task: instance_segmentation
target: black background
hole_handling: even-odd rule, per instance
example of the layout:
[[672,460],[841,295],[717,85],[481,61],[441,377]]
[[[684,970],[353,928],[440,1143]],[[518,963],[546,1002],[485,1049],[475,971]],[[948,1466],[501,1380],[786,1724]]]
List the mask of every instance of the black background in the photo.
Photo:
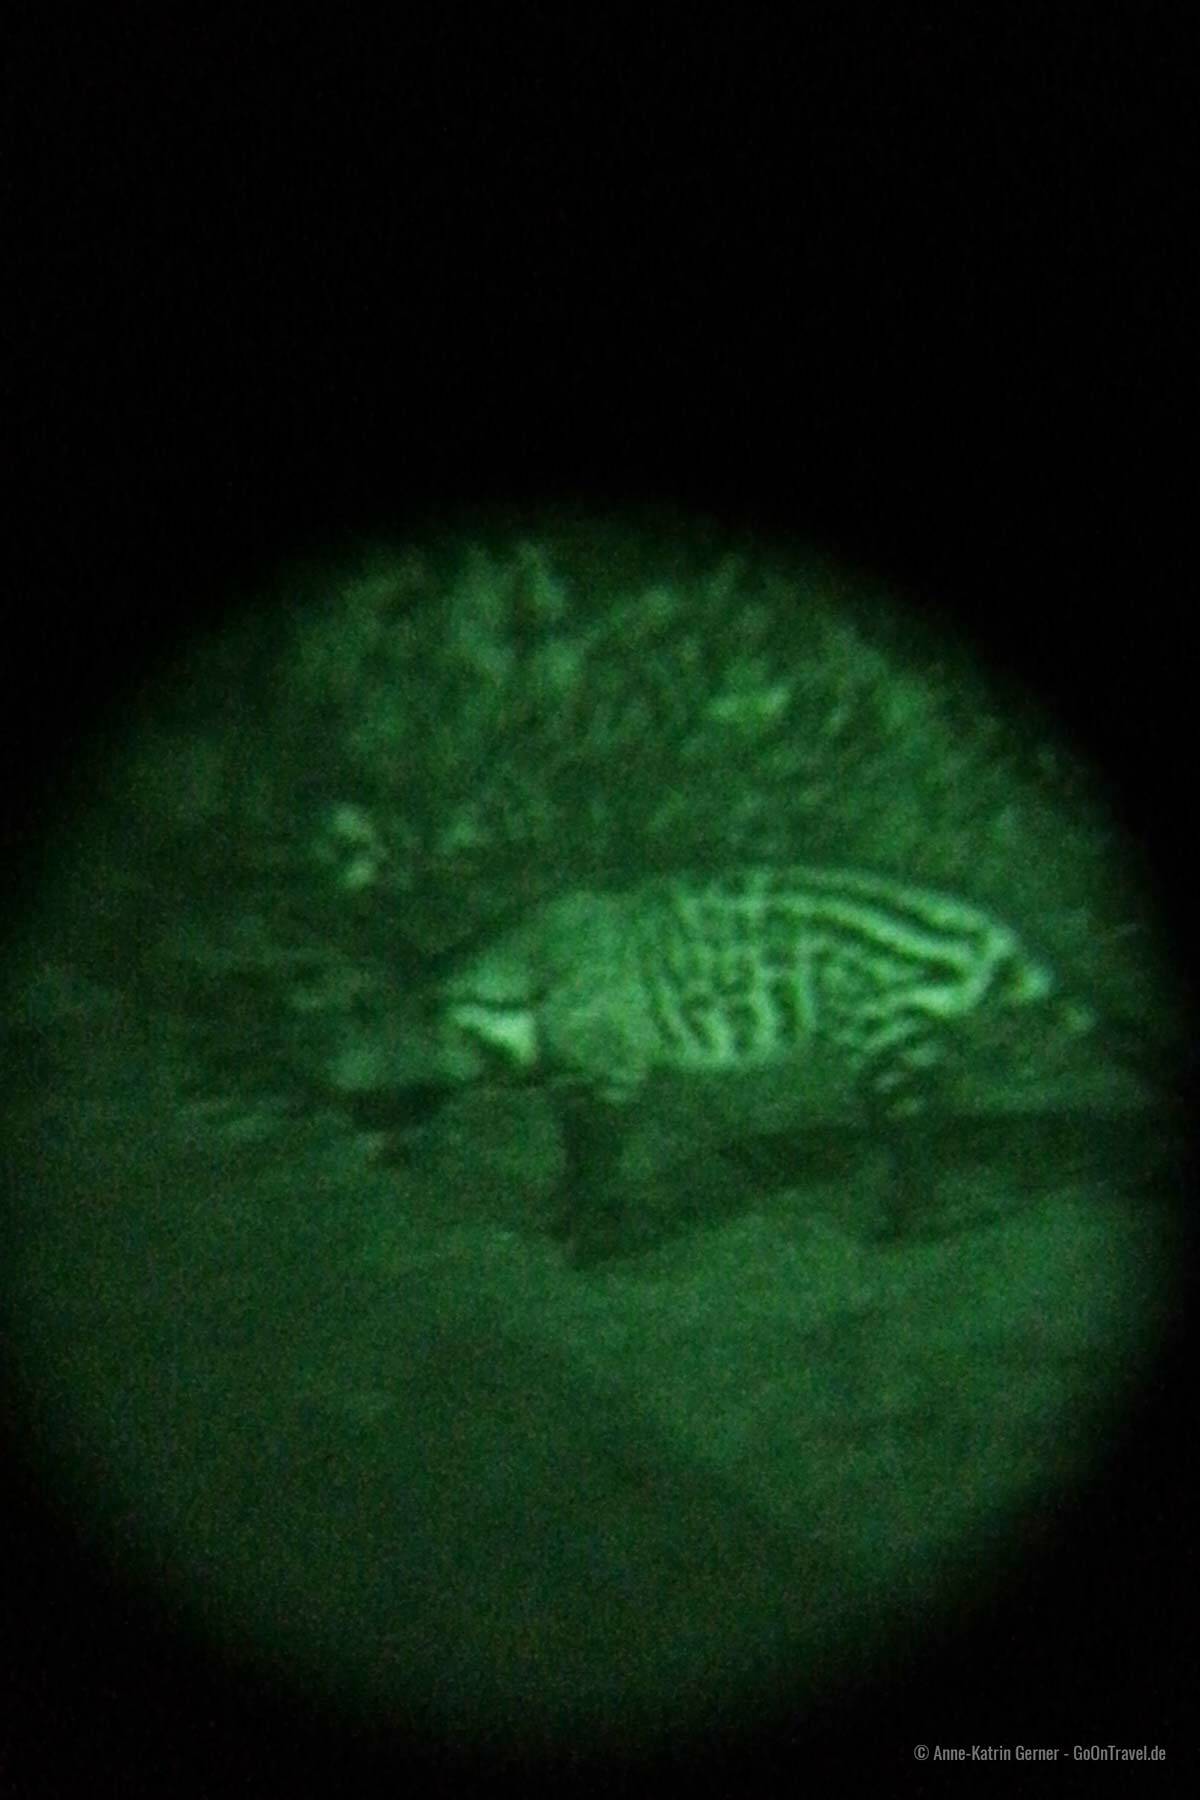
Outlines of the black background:
[[[397,11],[390,28],[333,17],[317,28],[132,7],[19,31],[8,70],[9,280],[17,311],[4,350],[13,506],[4,653],[5,813],[15,871],[96,710],[194,616],[260,584],[279,559],[415,523],[442,505],[669,502],[763,534],[795,533],[932,594],[1037,683],[1105,766],[1177,909],[1184,968],[1191,907],[1193,590],[1182,522],[1194,395],[1183,344],[1182,56],[1140,8],[1072,16],[1009,10],[928,24],[903,7],[859,23],[846,9],[619,21],[605,9]],[[909,1746],[918,1741],[1163,1742],[1171,1792],[1194,1755],[1193,1502],[1186,1452],[1192,1410],[1180,1349],[1105,1491],[1065,1525],[1058,1560],[982,1628],[881,1695],[762,1747],[762,1761],[708,1772],[714,1786],[790,1785],[838,1765],[893,1787],[915,1778]],[[5,1637],[8,1757],[17,1792],[68,1792],[106,1772],[119,1791],[226,1792],[295,1784],[292,1757],[352,1788],[369,1746],[328,1743],[264,1699],[225,1687],[105,1593],[14,1491],[18,1609]]]

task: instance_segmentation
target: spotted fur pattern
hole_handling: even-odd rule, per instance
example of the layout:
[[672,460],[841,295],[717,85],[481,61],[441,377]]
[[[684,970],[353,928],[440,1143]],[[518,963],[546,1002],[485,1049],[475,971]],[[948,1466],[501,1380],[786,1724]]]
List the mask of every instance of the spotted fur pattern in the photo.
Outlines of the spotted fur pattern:
[[710,1076],[826,1062],[874,1106],[895,1114],[915,1110],[949,1043],[981,1013],[1044,1001],[1055,989],[1050,973],[1003,920],[959,897],[858,870],[749,866],[714,874],[661,876],[614,891],[572,891],[542,904],[462,966],[443,992],[445,1030],[465,1070],[490,1062],[537,1078],[575,1081],[615,1104],[631,1100],[655,1072]]

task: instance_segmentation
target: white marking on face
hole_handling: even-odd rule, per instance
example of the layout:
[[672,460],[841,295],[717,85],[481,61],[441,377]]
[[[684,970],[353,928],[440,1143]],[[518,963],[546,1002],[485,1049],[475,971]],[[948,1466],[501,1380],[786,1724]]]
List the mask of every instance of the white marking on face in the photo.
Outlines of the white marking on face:
[[505,1008],[475,1003],[459,1003],[451,1009],[451,1022],[459,1031],[500,1051],[519,1067],[528,1068],[537,1064],[539,1053],[537,1023],[531,1010],[521,1007]]

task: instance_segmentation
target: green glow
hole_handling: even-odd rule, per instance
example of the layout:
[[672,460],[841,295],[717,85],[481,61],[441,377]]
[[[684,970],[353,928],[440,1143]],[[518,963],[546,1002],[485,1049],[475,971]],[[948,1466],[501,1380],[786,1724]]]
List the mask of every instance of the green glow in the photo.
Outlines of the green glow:
[[[62,831],[40,909],[15,946],[8,1012],[31,1049],[4,1118],[27,1176],[7,1288],[31,1438],[46,1480],[111,1565],[176,1608],[181,1627],[254,1677],[269,1670],[331,1711],[395,1720],[455,1743],[630,1745],[818,1700],[974,1608],[985,1608],[1043,1519],[1093,1480],[1135,1399],[1173,1305],[1162,1105],[1143,1072],[1176,1041],[1151,898],[1085,770],[1029,701],[991,683],[965,646],[928,638],[905,610],[810,557],[721,544],[714,529],[547,521],[536,531],[469,530],[306,576],[222,641],[196,644],[125,732],[92,813]],[[773,1124],[779,1089],[679,1090],[641,1109],[621,1146],[620,1176],[655,1226],[594,1267],[572,1260],[557,1227],[573,1168],[558,1097],[469,1056],[448,1072],[430,1014],[432,971],[540,898],[671,868],[795,860],[896,871],[970,897],[1019,925],[1061,979],[1064,997],[1043,1040],[991,1045],[922,1150],[952,1227],[883,1246],[868,1228],[882,1187],[871,1137],[824,1092],[769,1181],[728,1146],[742,1108]],[[726,1130],[698,1153],[702,1125],[724,1111]]]

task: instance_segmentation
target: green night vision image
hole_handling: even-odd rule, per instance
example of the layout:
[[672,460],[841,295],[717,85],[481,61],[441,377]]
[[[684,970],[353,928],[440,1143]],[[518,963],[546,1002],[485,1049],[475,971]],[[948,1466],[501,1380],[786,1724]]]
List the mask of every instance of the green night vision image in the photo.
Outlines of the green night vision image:
[[533,524],[464,523],[281,574],[277,590],[181,645],[177,662],[112,724],[72,817],[50,821],[39,903],[7,949],[4,1021],[19,1054],[2,1121],[20,1178],[4,1290],[29,1457],[105,1568],[167,1608],[178,1630],[224,1666],[297,1695],[317,1715],[522,1752],[686,1742],[790,1708],[799,1716],[990,1602],[1055,1510],[1088,1488],[1147,1380],[1174,1306],[1171,1066],[1179,1035],[1151,888],[1085,762],[1037,705],[868,579],[789,545],[747,545],[705,522],[547,516]]

